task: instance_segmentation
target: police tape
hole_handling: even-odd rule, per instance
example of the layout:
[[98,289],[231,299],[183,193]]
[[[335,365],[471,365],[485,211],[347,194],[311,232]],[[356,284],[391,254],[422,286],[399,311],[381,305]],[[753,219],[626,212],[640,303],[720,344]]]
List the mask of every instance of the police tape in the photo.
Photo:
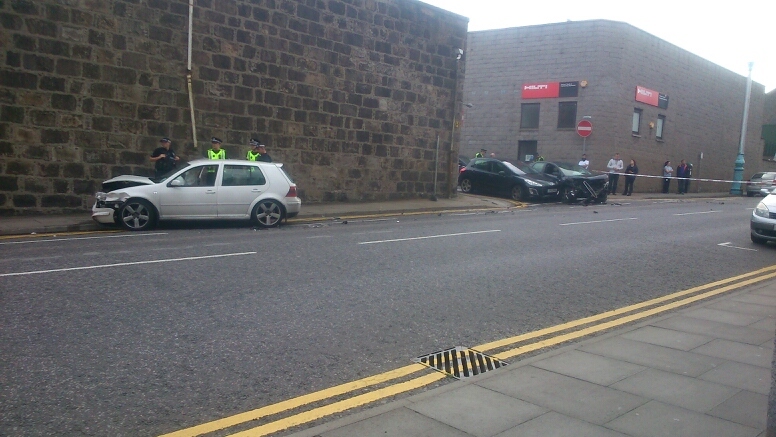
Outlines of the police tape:
[[697,178],[692,178],[670,177],[652,175],[636,174],[621,173],[613,172],[609,172],[594,170],[594,172],[610,175],[613,174],[627,176],[647,178],[667,179],[674,180],[707,182],[736,183],[746,184],[749,182],[744,180],[740,181],[726,180],[715,179]]

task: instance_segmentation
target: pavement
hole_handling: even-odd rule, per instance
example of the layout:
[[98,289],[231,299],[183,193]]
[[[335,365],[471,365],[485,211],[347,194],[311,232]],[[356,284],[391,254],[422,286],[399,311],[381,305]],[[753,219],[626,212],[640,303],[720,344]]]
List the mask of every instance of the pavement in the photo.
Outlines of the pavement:
[[[319,418],[318,425],[289,435],[296,437],[394,437],[625,436],[776,436],[776,426],[767,432],[776,325],[776,266],[726,281],[689,291],[648,308],[625,312],[626,323],[614,323],[623,319],[603,318],[601,323],[612,323],[611,328],[576,337],[565,330],[571,340],[559,341],[556,349],[545,348],[547,340],[538,340],[537,354],[526,358],[503,359],[508,365],[403,398],[371,404],[355,412]],[[427,214],[467,210],[498,210],[526,206],[506,199],[459,194],[451,199],[421,199],[371,203],[303,204],[302,213],[292,221],[302,223],[402,214]],[[12,235],[106,229],[92,222],[88,211],[77,215],[8,217],[0,218],[0,235]],[[611,196],[609,203],[644,201],[698,201],[731,198],[726,194],[635,194],[631,197]]]
[[[466,211],[501,210],[525,206],[525,204],[504,198],[499,198],[458,193],[452,198],[439,198],[435,201],[425,198],[376,202],[365,202],[303,203],[300,214],[295,219],[289,219],[288,223],[307,223],[334,220],[342,220],[389,215],[439,214],[449,211]],[[98,224],[92,220],[90,210],[80,213],[37,215],[25,215],[0,217],[0,236],[6,236],[71,232],[84,232],[113,229],[106,226]],[[628,202],[642,200],[680,200],[706,198],[725,198],[731,195],[724,193],[689,193],[685,195],[675,194],[635,193],[629,197],[618,195],[609,197],[609,203]]]

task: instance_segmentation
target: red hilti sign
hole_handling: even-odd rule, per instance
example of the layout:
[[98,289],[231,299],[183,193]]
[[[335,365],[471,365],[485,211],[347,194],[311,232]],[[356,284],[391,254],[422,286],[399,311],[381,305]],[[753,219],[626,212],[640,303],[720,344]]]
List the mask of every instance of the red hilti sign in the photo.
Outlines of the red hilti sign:
[[636,89],[635,100],[637,101],[664,109],[667,109],[668,103],[668,96],[664,94],[658,92],[641,86],[637,86]]
[[635,100],[639,102],[645,103],[654,106],[658,106],[658,97],[659,93],[657,91],[651,90],[637,85]]
[[576,130],[579,135],[584,138],[590,136],[592,132],[592,124],[590,121],[586,120],[581,120],[578,124]]
[[558,97],[559,93],[559,82],[545,82],[543,83],[539,83],[523,84],[522,91],[522,99],[547,98],[551,98]]

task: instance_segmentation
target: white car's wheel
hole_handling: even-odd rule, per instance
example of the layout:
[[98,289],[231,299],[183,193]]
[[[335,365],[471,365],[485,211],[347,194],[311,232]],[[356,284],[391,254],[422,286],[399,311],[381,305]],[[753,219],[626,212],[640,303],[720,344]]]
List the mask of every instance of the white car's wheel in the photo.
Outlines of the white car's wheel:
[[259,202],[254,208],[252,216],[259,226],[268,228],[278,226],[284,217],[284,211],[282,205],[276,201],[271,199],[267,199]]
[[155,225],[156,219],[155,211],[152,205],[148,202],[142,199],[130,199],[122,205],[118,213],[119,223],[126,229],[133,231],[143,231],[151,229]]

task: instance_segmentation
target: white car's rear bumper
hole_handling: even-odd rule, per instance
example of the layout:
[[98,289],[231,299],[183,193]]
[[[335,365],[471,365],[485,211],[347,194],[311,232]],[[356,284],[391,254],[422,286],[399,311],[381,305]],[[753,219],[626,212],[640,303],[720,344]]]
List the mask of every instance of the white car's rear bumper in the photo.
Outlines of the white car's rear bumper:
[[297,197],[292,198],[286,198],[286,212],[288,217],[293,217],[297,216],[301,209],[301,200]]

